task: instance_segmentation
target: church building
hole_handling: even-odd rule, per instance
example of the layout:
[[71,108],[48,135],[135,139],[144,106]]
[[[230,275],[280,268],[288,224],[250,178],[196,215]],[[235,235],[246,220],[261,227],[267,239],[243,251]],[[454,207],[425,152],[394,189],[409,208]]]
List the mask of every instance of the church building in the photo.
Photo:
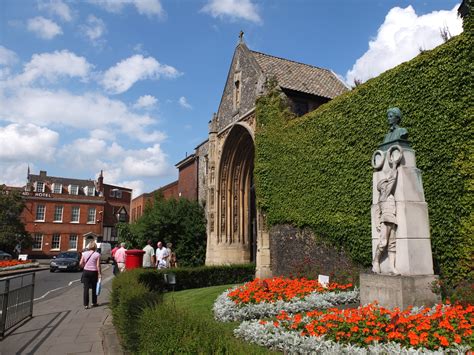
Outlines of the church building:
[[[220,104],[209,125],[209,137],[204,147],[198,147],[196,154],[202,162],[200,166],[206,179],[199,179],[200,190],[205,192],[207,219],[207,240],[206,265],[256,262],[257,271],[256,277],[271,277],[271,254],[268,230],[265,225],[265,219],[257,209],[253,174],[255,147],[254,134],[256,126],[255,107],[256,99],[265,93],[265,83],[270,80],[276,80],[278,87],[287,98],[294,113],[299,116],[311,111],[348,90],[344,83],[330,70],[296,62],[250,50],[243,41],[241,33],[241,39],[235,50],[226,81]],[[205,152],[204,156],[199,151]]]

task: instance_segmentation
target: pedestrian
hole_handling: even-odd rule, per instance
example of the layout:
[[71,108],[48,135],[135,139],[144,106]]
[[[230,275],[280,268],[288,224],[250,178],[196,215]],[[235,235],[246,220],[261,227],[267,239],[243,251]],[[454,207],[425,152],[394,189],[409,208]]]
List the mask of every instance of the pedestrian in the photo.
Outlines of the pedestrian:
[[176,254],[172,249],[173,245],[171,242],[166,244],[169,255],[169,263],[168,263],[170,268],[175,268],[177,267],[177,263]]
[[83,269],[83,276],[81,279],[83,283],[83,304],[85,309],[89,309],[89,289],[92,289],[92,307],[98,306],[96,288],[97,290],[97,281],[101,278],[101,274],[100,253],[97,252],[97,245],[94,241],[90,241],[87,247],[88,251],[83,252],[80,262],[80,265]]
[[111,251],[112,262],[113,268],[113,272],[114,276],[117,276],[119,273],[120,272],[116,261],[115,258],[115,254],[116,252],[119,248],[119,243],[116,243],[114,247]]
[[143,256],[143,262],[142,264],[143,268],[150,268],[154,266],[155,264],[155,253],[154,249],[152,245],[152,240],[148,240],[146,246],[142,249],[145,253]]
[[162,242],[160,240],[157,244],[156,257],[156,267],[159,269],[163,269],[168,267],[168,261],[169,255],[168,250],[164,247]]
[[115,258],[119,271],[119,272],[123,272],[125,269],[126,251],[124,242],[122,242],[121,244],[120,242],[120,247],[115,253]]

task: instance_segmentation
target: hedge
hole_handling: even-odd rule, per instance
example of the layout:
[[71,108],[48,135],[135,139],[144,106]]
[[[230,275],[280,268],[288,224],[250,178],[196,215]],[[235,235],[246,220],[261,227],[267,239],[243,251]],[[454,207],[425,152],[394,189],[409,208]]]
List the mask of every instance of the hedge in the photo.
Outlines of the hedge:
[[243,264],[239,265],[201,266],[203,267],[166,269],[147,271],[139,275],[139,281],[150,289],[160,291],[166,288],[171,288],[170,285],[166,285],[164,281],[164,274],[169,274],[171,273],[175,275],[176,283],[172,288],[176,291],[188,289],[199,288],[221,285],[241,283],[253,280],[255,273],[255,264]]
[[296,118],[289,112],[281,95],[275,90],[257,100],[256,111],[257,121],[255,175],[258,206],[265,212],[269,225],[289,223],[299,227],[309,227],[318,235],[347,250],[354,261],[366,266],[371,263],[371,230],[370,211],[372,191],[372,168],[370,162],[372,153],[382,141],[387,130],[386,109],[395,106],[401,108],[403,115],[401,126],[408,129],[411,145],[416,152],[418,168],[422,171],[424,191],[429,210],[432,246],[436,272],[455,282],[467,278],[473,279],[472,262],[474,251],[473,177],[474,155],[472,116],[474,62],[472,58],[472,37],[463,33],[431,51],[424,52],[412,60],[388,71],[302,117]]

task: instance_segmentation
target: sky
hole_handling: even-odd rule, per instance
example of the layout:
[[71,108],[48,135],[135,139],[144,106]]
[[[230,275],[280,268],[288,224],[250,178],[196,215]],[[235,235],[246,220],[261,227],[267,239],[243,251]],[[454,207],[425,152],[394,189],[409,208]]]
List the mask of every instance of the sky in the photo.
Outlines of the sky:
[[456,15],[459,1],[443,0],[187,0],[0,0],[0,185],[25,186],[28,166],[34,175],[45,169],[50,176],[95,180],[102,169],[105,183],[133,188],[135,197],[177,180],[175,164],[193,152],[195,147],[207,139],[209,121],[218,108],[239,32],[244,30],[244,40],[249,49],[333,70],[349,87],[357,80],[363,82],[393,67],[443,43],[439,30],[446,29],[452,37],[462,32],[462,20]]

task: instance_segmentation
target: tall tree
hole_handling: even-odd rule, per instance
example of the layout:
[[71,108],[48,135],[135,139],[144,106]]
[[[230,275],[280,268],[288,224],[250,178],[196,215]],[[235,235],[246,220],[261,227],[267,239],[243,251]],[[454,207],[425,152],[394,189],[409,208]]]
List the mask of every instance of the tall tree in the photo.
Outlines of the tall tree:
[[0,188],[0,248],[9,252],[13,251],[16,245],[20,244],[22,248],[27,247],[31,244],[31,240],[20,217],[22,211],[25,205],[23,199],[19,193],[15,191],[8,191],[3,184]]
[[182,198],[178,200],[174,199],[165,199],[159,194],[155,196],[154,203],[147,206],[142,217],[134,224],[131,227],[132,234],[144,245],[150,238],[155,244],[158,240],[166,243],[173,242],[173,249],[176,253],[179,266],[195,266],[204,264],[206,247],[206,222],[204,214],[204,210],[197,201],[192,201]]

